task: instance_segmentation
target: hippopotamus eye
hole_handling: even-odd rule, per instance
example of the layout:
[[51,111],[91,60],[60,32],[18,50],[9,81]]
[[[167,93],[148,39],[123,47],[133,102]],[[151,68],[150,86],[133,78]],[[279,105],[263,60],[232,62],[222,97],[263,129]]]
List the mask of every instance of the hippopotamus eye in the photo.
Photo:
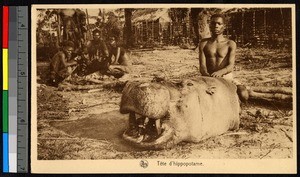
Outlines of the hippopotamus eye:
[[187,83],[188,86],[193,86],[193,83],[189,83],[191,82]]

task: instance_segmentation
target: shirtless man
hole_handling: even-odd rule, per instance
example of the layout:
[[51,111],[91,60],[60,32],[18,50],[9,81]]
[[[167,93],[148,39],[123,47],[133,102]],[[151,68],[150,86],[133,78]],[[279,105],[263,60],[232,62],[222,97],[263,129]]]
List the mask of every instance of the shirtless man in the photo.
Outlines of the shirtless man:
[[110,64],[108,70],[108,74],[112,75],[117,78],[119,78],[123,76],[125,74],[130,73],[131,69],[130,68],[132,64],[130,60],[129,56],[127,52],[123,47],[119,47],[117,44],[115,37],[110,37],[108,42],[109,44],[109,48],[110,54],[109,58],[110,60]]
[[54,86],[56,86],[71,74],[74,70],[75,69],[71,67],[78,64],[77,63],[76,61],[72,59],[72,54],[74,50],[74,43],[70,41],[68,41],[64,46],[62,51],[57,52],[50,61],[50,84]]
[[236,44],[235,42],[224,37],[223,33],[225,29],[225,18],[221,13],[212,15],[210,24],[211,38],[207,38],[202,40],[199,45],[199,53],[200,73],[204,76],[218,77],[222,77],[231,81],[236,84],[238,88],[237,92],[240,98],[244,103],[248,98],[248,94],[247,90],[244,86],[237,82],[233,80],[233,76],[232,74],[234,66],[235,60],[236,48]]
[[109,54],[109,52],[106,44],[102,38],[101,33],[101,31],[97,29],[96,28],[93,32],[93,40],[87,42],[87,47],[89,58],[91,61],[89,65],[87,66],[87,70],[86,74],[90,74],[98,71],[102,74],[105,74],[108,69],[109,63],[109,58],[108,60]]
[[101,31],[97,29],[96,28],[93,32],[93,40],[87,42],[87,45],[91,59],[95,59],[100,61],[106,59],[108,56],[109,58],[109,52],[106,45],[101,36]]

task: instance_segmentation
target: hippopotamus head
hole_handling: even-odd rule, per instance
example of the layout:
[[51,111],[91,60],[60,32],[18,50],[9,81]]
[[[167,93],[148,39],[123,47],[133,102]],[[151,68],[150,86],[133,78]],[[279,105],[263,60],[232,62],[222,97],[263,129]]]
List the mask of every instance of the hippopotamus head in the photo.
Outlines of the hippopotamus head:
[[144,82],[134,81],[127,83],[123,90],[120,108],[120,113],[129,113],[129,124],[128,128],[123,134],[124,139],[139,147],[150,149],[154,149],[169,148],[182,141],[193,142],[199,142],[210,137],[222,134],[231,129],[235,129],[239,127],[239,115],[240,107],[235,85],[221,78],[201,77],[177,81]]

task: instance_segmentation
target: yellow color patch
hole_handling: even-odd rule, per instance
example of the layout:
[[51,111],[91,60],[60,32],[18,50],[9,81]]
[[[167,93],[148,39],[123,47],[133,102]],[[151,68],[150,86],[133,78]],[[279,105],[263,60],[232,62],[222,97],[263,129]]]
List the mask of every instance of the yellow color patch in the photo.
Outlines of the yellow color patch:
[[3,49],[3,54],[2,58],[3,62],[2,65],[3,63],[3,90],[8,90],[8,49]]

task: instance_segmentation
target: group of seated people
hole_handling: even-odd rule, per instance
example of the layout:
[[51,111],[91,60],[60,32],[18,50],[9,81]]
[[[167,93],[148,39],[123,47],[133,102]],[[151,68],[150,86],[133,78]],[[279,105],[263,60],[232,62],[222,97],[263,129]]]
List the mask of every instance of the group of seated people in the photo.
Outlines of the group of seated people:
[[[226,19],[224,15],[220,14],[214,14],[211,18],[210,25],[211,37],[209,38],[202,39],[199,44],[199,68],[202,76],[215,77],[221,77],[237,85],[237,91],[239,96],[244,99],[243,101],[248,100],[248,93],[246,87],[234,79],[233,72],[235,60],[236,48],[236,44],[234,41],[230,40],[223,35],[223,33],[226,27]],[[94,39],[87,44],[87,47],[82,50],[82,60],[86,65],[80,68],[86,72],[82,74],[87,74],[99,71],[103,74],[111,75],[117,78],[121,77],[126,73],[130,72],[130,66],[131,64],[127,53],[124,48],[118,46],[114,37],[110,37],[107,44],[100,38],[100,31],[97,30],[93,31]],[[51,62],[51,75],[52,83],[60,83],[71,71],[68,66],[77,65],[76,61],[71,60],[72,52],[74,48],[71,43],[67,43],[62,51],[58,52],[53,58]]]
[[74,51],[75,47],[73,42],[69,41],[65,42],[61,51],[57,52],[50,61],[50,85],[56,86],[64,80],[71,74],[76,70],[76,73],[80,76],[88,75],[95,72],[99,72],[104,75],[113,76],[116,78],[120,78],[125,74],[130,72],[131,61],[127,52],[123,47],[118,46],[115,37],[109,37],[106,43],[101,37],[101,32],[97,29],[93,31],[93,40],[89,41],[86,46],[82,47],[74,57]]

